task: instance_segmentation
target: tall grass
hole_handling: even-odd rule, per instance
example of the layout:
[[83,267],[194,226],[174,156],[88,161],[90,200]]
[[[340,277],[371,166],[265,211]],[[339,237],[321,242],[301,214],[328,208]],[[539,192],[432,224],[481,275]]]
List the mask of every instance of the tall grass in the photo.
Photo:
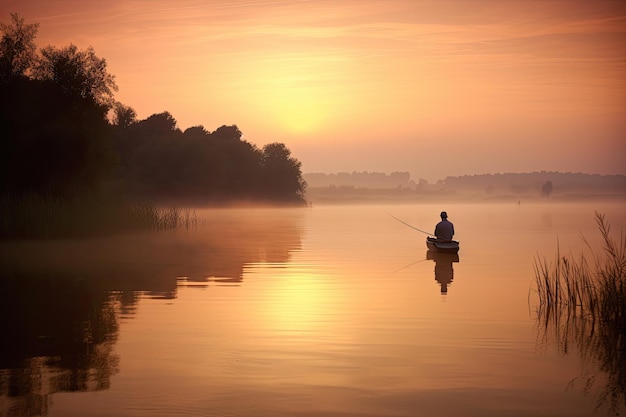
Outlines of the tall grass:
[[19,238],[54,238],[99,236],[139,230],[161,230],[184,227],[189,228],[197,226],[197,220],[194,212],[176,207],[159,208],[149,203],[131,202],[119,197],[94,193],[87,193],[66,197],[29,193],[31,194],[4,196],[0,201],[0,238],[6,239]]
[[[567,353],[573,341],[586,362],[593,360],[605,374],[607,379],[606,386],[600,392],[598,399],[598,408],[607,402],[611,411],[617,415],[620,410],[626,410],[626,238],[622,232],[618,241],[612,239],[610,226],[602,214],[596,213],[595,219],[602,238],[601,251],[597,251],[583,235],[583,240],[589,252],[576,258],[561,256],[558,250],[555,261],[551,263],[543,259],[536,259],[535,264],[535,280],[539,301],[537,312],[538,321],[543,329],[544,337],[554,335],[562,352]],[[589,389],[596,377],[590,374],[586,376],[585,386]]]

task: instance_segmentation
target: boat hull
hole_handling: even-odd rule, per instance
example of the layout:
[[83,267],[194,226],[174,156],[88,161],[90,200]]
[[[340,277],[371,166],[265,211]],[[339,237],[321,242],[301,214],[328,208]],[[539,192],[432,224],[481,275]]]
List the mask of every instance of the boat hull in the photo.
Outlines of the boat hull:
[[439,242],[434,238],[428,237],[426,240],[426,244],[429,251],[438,252],[438,253],[457,254],[460,248],[458,241],[444,242]]

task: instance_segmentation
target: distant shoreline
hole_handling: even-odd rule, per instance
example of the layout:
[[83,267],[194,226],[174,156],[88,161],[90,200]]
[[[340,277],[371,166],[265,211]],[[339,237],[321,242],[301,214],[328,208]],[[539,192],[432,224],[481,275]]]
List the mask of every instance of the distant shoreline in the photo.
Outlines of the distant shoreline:
[[379,189],[332,187],[309,187],[306,193],[306,199],[312,204],[378,203],[425,203],[446,201],[457,202],[509,202],[513,204],[560,202],[594,202],[599,201],[622,202],[626,203],[626,194],[610,193],[585,194],[581,193],[574,193],[554,194],[547,198],[540,195],[505,193],[495,193],[491,194],[483,192],[473,191],[459,192],[461,191],[421,192],[410,189]]

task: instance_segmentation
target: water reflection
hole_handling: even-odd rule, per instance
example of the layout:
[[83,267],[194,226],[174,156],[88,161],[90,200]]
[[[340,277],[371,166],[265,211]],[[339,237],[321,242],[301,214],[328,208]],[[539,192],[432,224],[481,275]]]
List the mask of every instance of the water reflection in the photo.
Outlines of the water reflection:
[[615,415],[622,415],[626,410],[626,342],[623,337],[625,330],[619,326],[609,325],[601,319],[597,319],[592,315],[585,315],[577,314],[569,309],[558,306],[554,308],[548,307],[538,309],[537,323],[540,345],[547,346],[556,344],[560,353],[565,355],[574,350],[578,350],[582,360],[581,375],[570,382],[570,386],[579,388],[587,394],[596,391],[596,409],[607,407],[610,412]]
[[252,216],[245,211],[223,211],[212,213],[204,221],[204,228],[211,231],[182,246],[178,246],[185,253],[176,252],[177,264],[182,264],[174,273],[178,278],[178,285],[200,287],[212,284],[221,285],[237,285],[242,282],[246,266],[259,263],[279,265],[289,262],[292,252],[301,250],[302,245],[301,212],[290,210],[276,213],[259,211]]
[[604,215],[596,211],[595,218],[602,240],[602,255],[593,251],[595,247],[583,235],[582,240],[587,244],[592,261],[587,261],[587,254],[582,253],[578,259],[558,255],[554,264],[539,260],[535,262],[536,284],[539,301],[537,315],[542,343],[547,343],[553,340],[562,354],[568,354],[573,348],[579,352],[582,358],[583,368],[581,375],[572,382],[572,386],[578,381],[586,392],[597,390],[597,409],[605,406],[616,415],[626,411],[626,293],[626,237],[622,234],[619,240],[614,240],[610,232],[611,228]]
[[112,349],[118,335],[120,312],[137,300],[119,293],[112,294],[87,284],[85,280],[72,277],[52,275],[46,276],[13,275],[3,276],[0,282],[0,292],[11,296],[5,297],[0,308],[0,336],[3,341],[3,351],[0,357],[0,383],[1,415],[22,416],[46,415],[50,406],[50,395],[56,392],[96,391],[109,389],[111,376],[118,372],[119,359]]
[[453,262],[459,262],[459,254],[452,254],[440,253],[432,251],[427,251],[426,258],[435,262],[435,266],[434,271],[435,275],[435,279],[440,285],[442,295],[447,295],[448,289],[448,285],[452,283],[454,277]]
[[77,241],[0,243],[0,290],[5,296],[0,306],[0,338],[3,342],[0,358],[0,415],[21,416],[47,415],[51,406],[51,395],[58,392],[100,391],[111,387],[111,377],[118,372],[119,359],[114,350],[122,318],[132,318],[136,312],[141,298],[176,299],[178,285],[189,283],[241,284],[246,265],[262,262],[280,263],[288,261],[293,251],[301,248],[300,216],[287,211],[276,217],[242,216],[242,212],[221,211],[212,214],[198,230]]

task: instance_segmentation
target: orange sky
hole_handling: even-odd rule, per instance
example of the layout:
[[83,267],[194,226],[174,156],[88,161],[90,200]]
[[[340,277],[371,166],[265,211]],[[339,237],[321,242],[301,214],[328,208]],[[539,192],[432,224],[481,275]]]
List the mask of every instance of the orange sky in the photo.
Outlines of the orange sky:
[[201,125],[211,131],[224,124],[237,124],[247,140],[259,146],[276,140],[285,143],[303,164],[303,172],[372,171],[410,171],[414,179],[439,180],[449,175],[550,170],[626,175],[626,3],[622,0],[449,0],[299,0],[101,0],[4,0],[0,5],[0,20],[9,23],[11,12],[17,12],[29,23],[40,23],[37,46],[76,44],[81,50],[93,45],[97,56],[106,59],[120,89],[115,98],[136,110],[139,118],[169,110],[181,129]]

